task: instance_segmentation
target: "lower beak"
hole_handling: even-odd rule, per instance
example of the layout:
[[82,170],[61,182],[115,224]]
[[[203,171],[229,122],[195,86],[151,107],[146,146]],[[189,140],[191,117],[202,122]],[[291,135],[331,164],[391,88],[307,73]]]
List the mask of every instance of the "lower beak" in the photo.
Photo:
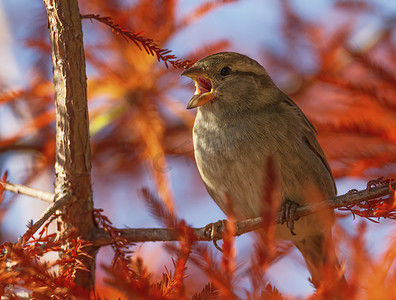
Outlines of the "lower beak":
[[206,93],[200,94],[196,94],[192,97],[187,106],[187,109],[195,108],[203,105],[214,99],[214,96],[212,92],[208,92]]
[[[195,108],[203,105],[209,102],[214,99],[213,91],[213,87],[211,84],[209,76],[205,71],[198,67],[194,66],[184,71],[181,75],[189,77],[193,79],[195,83],[196,89],[194,96],[190,100],[187,106],[187,109]],[[209,82],[210,91],[205,91],[205,88],[208,89],[208,87],[202,88],[202,82],[201,85],[198,83],[202,78]]]

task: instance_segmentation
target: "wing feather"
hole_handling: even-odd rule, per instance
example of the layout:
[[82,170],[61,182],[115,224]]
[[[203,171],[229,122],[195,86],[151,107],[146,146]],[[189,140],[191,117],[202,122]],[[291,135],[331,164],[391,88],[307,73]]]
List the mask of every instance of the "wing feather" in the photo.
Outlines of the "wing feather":
[[304,136],[303,137],[304,141],[312,152],[320,159],[328,171],[332,179],[334,190],[336,194],[336,187],[333,175],[324,153],[317,140],[316,137],[317,132],[315,128],[302,111],[295,103],[295,102],[286,95],[285,96],[284,101],[295,110],[300,118],[304,120],[305,127],[303,131]]

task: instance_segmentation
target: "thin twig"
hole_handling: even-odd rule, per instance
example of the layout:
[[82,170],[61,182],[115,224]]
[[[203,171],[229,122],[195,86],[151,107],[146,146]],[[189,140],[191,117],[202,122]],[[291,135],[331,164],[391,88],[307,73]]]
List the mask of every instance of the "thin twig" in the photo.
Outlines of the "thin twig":
[[75,197],[68,193],[64,194],[61,194],[56,197],[59,198],[55,200],[51,206],[47,208],[47,209],[39,218],[34,224],[30,225],[28,230],[25,233],[18,241],[18,243],[24,244],[29,238],[33,236],[42,225],[59,209],[64,206],[70,203]]
[[20,194],[25,195],[36,198],[43,201],[50,202],[54,202],[54,194],[38,190],[33,188],[18,184],[1,181],[0,182],[0,183],[3,187],[6,190],[12,192],[16,194]]

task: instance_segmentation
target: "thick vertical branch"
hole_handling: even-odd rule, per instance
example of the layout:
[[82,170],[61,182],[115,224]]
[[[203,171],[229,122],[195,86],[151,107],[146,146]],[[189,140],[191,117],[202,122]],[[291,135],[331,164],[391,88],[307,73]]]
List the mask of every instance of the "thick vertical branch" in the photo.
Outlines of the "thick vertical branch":
[[[78,236],[83,239],[89,239],[89,234],[96,228],[93,216],[93,201],[92,197],[89,128],[87,101],[85,63],[82,28],[77,0],[45,0],[49,23],[49,29],[51,41],[53,70],[55,89],[56,123],[56,161],[55,170],[56,174],[55,191],[56,195],[70,195],[70,199],[76,199],[73,203],[62,208],[61,213],[62,217],[58,224],[59,238],[73,228],[78,231]],[[79,269],[76,270],[76,284],[92,290],[94,283],[96,250],[92,248],[86,248],[88,256],[78,257],[91,272]]]

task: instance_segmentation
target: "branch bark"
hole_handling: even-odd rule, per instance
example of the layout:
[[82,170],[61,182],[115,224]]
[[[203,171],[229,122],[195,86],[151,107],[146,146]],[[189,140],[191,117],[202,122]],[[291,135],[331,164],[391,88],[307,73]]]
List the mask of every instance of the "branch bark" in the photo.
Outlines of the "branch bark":
[[0,185],[2,185],[5,191],[6,190],[12,192],[16,194],[20,194],[29,196],[46,202],[53,202],[54,200],[54,194],[38,190],[33,188],[18,184],[0,181]]
[[[324,209],[332,209],[343,208],[363,202],[372,200],[389,195],[396,189],[396,181],[391,182],[393,183],[353,192],[349,192],[343,195],[336,196],[324,202],[298,207],[295,214],[296,217],[303,217]],[[179,240],[179,234],[177,229],[167,228],[129,228],[127,229],[118,229],[119,237],[124,239],[129,243],[164,241],[175,241]],[[112,244],[113,240],[109,232],[99,228],[95,228],[87,240],[91,241],[96,248]],[[238,236],[243,234],[261,228],[263,221],[261,217],[236,222],[236,230],[235,235]],[[33,225],[36,230],[62,205],[70,204],[70,197],[61,197],[59,203],[56,202],[51,206],[47,210],[39,220]],[[0,181],[4,189],[12,192],[29,191],[31,188],[24,186]],[[198,241],[208,241],[212,239],[205,233],[206,226],[199,228],[192,228]],[[25,194],[34,197],[39,191],[32,189],[35,193],[27,193]],[[18,186],[21,188],[17,191],[14,186]],[[49,198],[55,195],[47,193]],[[279,217],[273,222],[279,223]],[[24,236],[30,232],[28,231]]]
[[[90,148],[86,82],[86,69],[83,45],[83,36],[80,15],[77,0],[44,0],[48,16],[52,58],[55,93],[56,121],[56,134],[55,195],[69,195],[77,200],[71,205],[65,205],[60,208],[61,217],[58,221],[58,235],[63,236],[73,228],[81,239],[88,240],[91,231],[97,229],[93,217],[93,205],[91,179],[91,158]],[[76,268],[75,283],[92,292],[94,287],[95,277],[95,263],[97,248],[89,247],[85,248],[87,255],[80,255],[78,258],[90,272]]]
[[[383,185],[363,190],[334,197],[325,202],[298,207],[295,214],[296,218],[306,216],[324,209],[332,209],[350,206],[361,202],[375,199],[392,194],[391,188],[396,190],[396,180],[389,185]],[[132,243],[154,241],[175,241],[179,240],[179,234],[177,229],[161,228],[135,228],[131,229],[119,229],[119,237],[125,239],[127,242]],[[235,235],[238,236],[251,231],[259,229],[263,224],[263,219],[259,217],[251,219],[236,222],[236,228]],[[92,234],[91,241],[98,247],[108,245],[114,243],[110,234],[102,229],[98,229]],[[200,228],[193,228],[197,241],[210,241],[211,239],[206,232],[205,227]],[[220,227],[218,231],[221,235],[224,228]],[[279,217],[274,222],[279,224]]]

